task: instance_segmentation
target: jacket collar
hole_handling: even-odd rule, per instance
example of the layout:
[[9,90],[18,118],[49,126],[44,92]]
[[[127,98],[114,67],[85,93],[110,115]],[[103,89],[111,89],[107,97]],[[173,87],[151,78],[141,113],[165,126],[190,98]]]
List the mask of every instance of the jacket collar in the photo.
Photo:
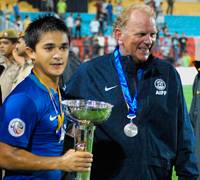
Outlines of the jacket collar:
[[[160,71],[159,66],[156,66],[158,59],[152,55],[150,55],[147,61],[143,63],[139,64],[136,64],[131,56],[121,56],[121,60],[122,66],[125,72],[129,74],[135,74],[135,72],[136,72],[138,68],[140,68],[144,69],[144,75],[147,74],[148,74],[153,71],[155,73],[159,73],[159,74],[163,71]],[[112,52],[112,57],[114,61],[114,55]],[[113,60],[113,64],[115,67],[115,63]]]

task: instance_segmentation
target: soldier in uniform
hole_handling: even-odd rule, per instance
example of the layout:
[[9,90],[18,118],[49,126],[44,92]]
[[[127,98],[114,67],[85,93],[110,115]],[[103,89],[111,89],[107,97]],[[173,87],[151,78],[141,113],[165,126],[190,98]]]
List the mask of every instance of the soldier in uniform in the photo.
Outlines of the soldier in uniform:
[[13,84],[15,81],[17,76],[20,69],[20,65],[16,62],[13,56],[13,51],[16,45],[17,39],[18,39],[18,35],[16,31],[13,29],[7,29],[9,30],[4,30],[0,35],[0,54],[2,57],[1,65],[5,68],[4,69],[0,76],[0,84],[2,92],[2,101],[6,100],[5,99],[11,91]]

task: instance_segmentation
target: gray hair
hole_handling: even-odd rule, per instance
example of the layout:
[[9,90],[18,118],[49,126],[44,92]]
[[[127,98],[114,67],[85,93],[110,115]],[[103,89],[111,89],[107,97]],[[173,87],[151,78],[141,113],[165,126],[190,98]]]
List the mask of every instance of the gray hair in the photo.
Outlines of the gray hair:
[[114,24],[113,25],[113,30],[117,29],[117,28],[121,29],[125,27],[126,27],[126,25],[130,17],[131,13],[138,10],[143,12],[147,14],[150,18],[151,17],[155,18],[155,14],[153,10],[150,6],[143,4],[133,4],[129,6],[122,11],[122,12],[117,18]]

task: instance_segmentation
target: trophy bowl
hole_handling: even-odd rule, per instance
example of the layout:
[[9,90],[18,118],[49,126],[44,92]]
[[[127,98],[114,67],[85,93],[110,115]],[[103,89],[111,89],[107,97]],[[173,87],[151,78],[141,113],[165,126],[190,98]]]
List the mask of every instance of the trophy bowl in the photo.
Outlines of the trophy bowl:
[[112,110],[113,105],[110,104],[105,102],[100,101],[86,100],[80,99],[82,100],[66,100],[62,101],[63,106],[64,104],[64,109],[68,116],[70,116],[70,118],[75,119],[81,121],[81,120],[88,121],[91,123],[97,124],[102,122],[106,120],[109,117]]
[[[74,146],[75,150],[80,151],[85,151],[92,152],[95,127],[96,124],[99,124],[107,120],[111,113],[113,105],[112,105],[108,103],[99,101],[89,100],[77,99],[79,100],[66,100],[62,101],[62,104],[65,112],[72,121],[73,119],[73,128],[72,132],[74,139]],[[77,171],[75,180],[90,180],[90,172],[78,172]]]

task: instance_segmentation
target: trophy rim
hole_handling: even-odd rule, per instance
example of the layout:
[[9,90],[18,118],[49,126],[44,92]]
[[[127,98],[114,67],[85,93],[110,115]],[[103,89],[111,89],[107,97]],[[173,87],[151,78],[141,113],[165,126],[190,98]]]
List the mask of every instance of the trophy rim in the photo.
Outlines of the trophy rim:
[[[66,106],[75,107],[85,107],[83,106],[90,104],[88,103],[92,103],[88,106],[86,107],[89,108],[94,109],[98,108],[101,109],[108,108],[112,109],[113,105],[107,102],[101,101],[92,100],[80,99],[73,99],[71,100],[64,100],[60,103],[62,103],[62,105]],[[92,104],[94,104],[98,105],[98,107],[92,106]],[[79,105],[78,103],[79,101]],[[81,103],[81,106],[80,105]]]
[[[75,99],[71,100],[66,100],[62,101],[62,105],[64,105],[65,111],[70,118],[76,122],[76,121],[80,121],[83,122],[83,120],[89,121],[96,124],[107,120],[111,113],[113,106],[112,104],[106,102],[100,101],[91,100],[79,99]],[[93,115],[89,117],[88,115],[88,111],[92,111],[89,113],[96,111],[96,115],[94,119],[94,113]],[[74,115],[76,111],[82,111],[82,115],[79,115],[83,117],[78,117],[78,115],[76,115]],[[108,112],[105,114],[101,114],[105,109]],[[99,116],[103,117],[103,119],[102,120]]]

